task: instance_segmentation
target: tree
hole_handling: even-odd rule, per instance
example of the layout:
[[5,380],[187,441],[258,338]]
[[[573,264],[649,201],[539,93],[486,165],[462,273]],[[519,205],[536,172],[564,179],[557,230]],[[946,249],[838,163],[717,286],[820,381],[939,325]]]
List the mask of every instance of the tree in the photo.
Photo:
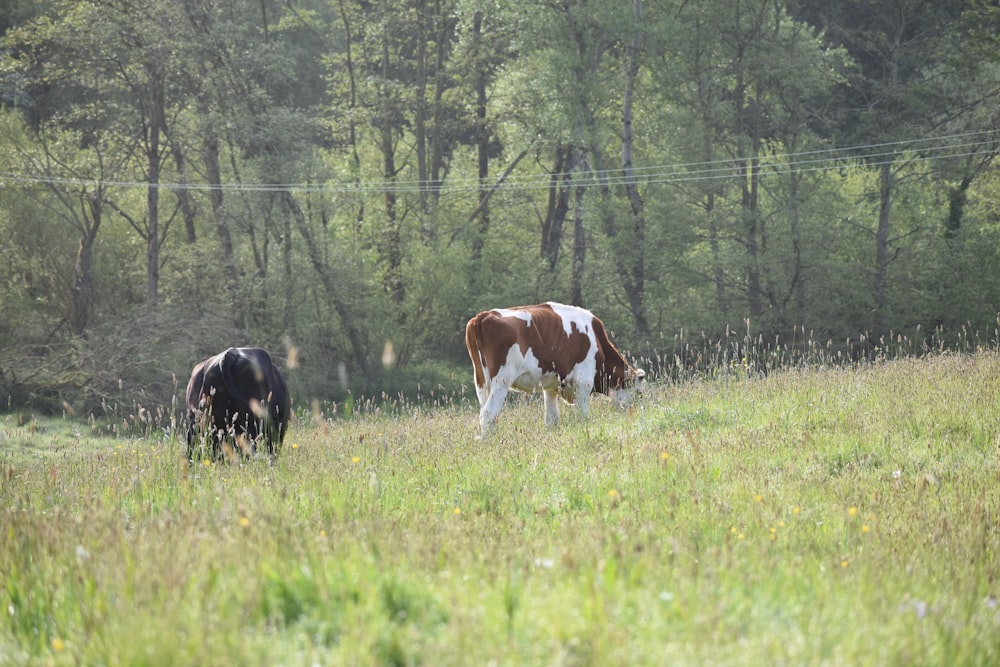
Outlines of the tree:
[[772,0],[732,0],[725,11],[693,4],[680,5],[674,18],[673,40],[660,42],[661,57],[673,67],[660,66],[658,75],[677,104],[676,122],[693,130],[675,143],[684,161],[692,164],[691,177],[680,180],[677,188],[699,215],[699,242],[692,247],[698,265],[691,268],[711,285],[717,307],[724,318],[748,318],[763,331],[785,332],[808,314],[810,270],[827,251],[823,246],[809,246],[801,209],[810,190],[804,185],[822,177],[808,174],[797,156],[825,145],[824,129],[831,119],[824,111],[847,63],[844,54],[828,46],[816,32],[787,13],[783,3]]
[[933,133],[944,119],[964,115],[971,109],[957,107],[944,95],[941,86],[949,78],[934,76],[934,63],[942,54],[942,41],[960,18],[967,3],[963,0],[940,2],[929,0],[894,0],[890,2],[861,2],[849,4],[803,5],[801,10],[808,19],[826,28],[831,38],[843,44],[858,66],[856,74],[844,89],[840,127],[843,140],[856,144],[872,144],[885,147],[874,151],[869,163],[879,174],[877,217],[874,227],[875,255],[873,274],[874,317],[871,331],[878,340],[890,329],[890,268],[899,255],[898,242],[901,237],[893,234],[893,205],[903,178],[919,154],[902,150],[905,143]]
[[[114,132],[119,137],[111,143],[123,145],[125,154],[133,152],[138,157],[133,166],[146,184],[146,207],[143,215],[133,215],[123,208],[116,209],[147,241],[147,306],[152,312],[157,305],[161,247],[165,240],[168,222],[161,224],[160,199],[160,175],[167,147],[165,140],[168,118],[172,114],[169,87],[176,67],[168,27],[177,24],[170,3],[146,3],[129,0],[87,0],[82,2],[54,2],[53,21],[33,22],[17,33],[12,40],[31,79],[31,91],[45,96],[47,104],[38,107],[38,122],[82,128],[84,132]],[[58,94],[67,92],[80,97],[60,101]],[[80,99],[90,100],[90,105],[81,108],[73,104]]]
[[[120,155],[115,158],[100,136],[92,137],[86,148],[80,149],[80,133],[47,127],[42,131],[29,135],[15,114],[6,113],[4,117],[3,143],[6,147],[6,169],[16,173],[32,174],[31,178],[20,183],[22,191],[38,201],[53,221],[58,221],[60,229],[69,230],[78,240],[75,258],[69,265],[72,269],[65,278],[52,287],[58,291],[39,296],[43,302],[63,303],[60,324],[65,323],[72,335],[81,336],[87,332],[95,299],[95,270],[94,249],[111,199],[109,183],[117,179],[124,158]],[[24,236],[43,236],[38,231]]]

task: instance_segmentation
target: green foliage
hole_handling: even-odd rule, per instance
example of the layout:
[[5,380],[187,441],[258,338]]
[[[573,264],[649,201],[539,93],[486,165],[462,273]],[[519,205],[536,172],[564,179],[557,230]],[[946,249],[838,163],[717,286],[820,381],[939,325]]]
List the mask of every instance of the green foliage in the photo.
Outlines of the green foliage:
[[[201,356],[234,344],[263,345],[279,355],[294,350],[303,363],[289,375],[298,409],[350,400],[381,405],[438,386],[454,392],[456,369],[466,366],[461,327],[475,311],[500,305],[577,298],[609,323],[621,347],[670,360],[696,333],[708,342],[728,341],[732,332],[790,347],[806,333],[823,347],[891,331],[915,341],[930,329],[986,336],[1000,311],[995,204],[996,12],[984,3],[905,1],[894,15],[874,1],[837,6],[739,0],[692,3],[335,2],[157,2],[12,2],[2,14],[0,173],[0,390],[12,407],[93,413],[111,396],[124,405],[168,406],[177,394],[168,377],[182,377]],[[627,191],[621,162],[624,128],[631,131],[636,188]],[[626,81],[634,84],[630,118],[624,118]],[[891,180],[878,170],[891,159]]]

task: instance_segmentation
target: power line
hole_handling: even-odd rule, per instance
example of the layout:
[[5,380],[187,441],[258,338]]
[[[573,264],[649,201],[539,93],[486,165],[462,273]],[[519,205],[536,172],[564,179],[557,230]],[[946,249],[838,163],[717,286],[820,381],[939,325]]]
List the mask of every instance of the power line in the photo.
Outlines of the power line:
[[[647,184],[664,184],[744,178],[750,166],[768,175],[781,175],[796,172],[818,172],[841,169],[846,165],[863,162],[871,167],[893,162],[902,153],[916,153],[915,160],[924,162],[992,154],[998,151],[997,133],[991,129],[974,132],[790,153],[758,156],[752,164],[730,159],[636,167],[630,180],[617,169],[613,170],[523,175],[510,175],[502,185],[507,190],[548,189],[553,179],[572,179],[573,187],[619,186],[632,180]],[[415,180],[376,181],[334,184],[291,183],[283,184],[262,183],[208,184],[160,183],[155,186],[165,190],[244,192],[281,192],[290,190],[304,193],[363,194],[394,192],[433,192],[455,194],[477,192],[485,185],[477,179],[451,179],[444,183],[432,183]],[[151,184],[140,181],[96,181],[92,179],[7,173],[0,175],[0,182],[65,186],[96,185],[118,188],[147,188]]]

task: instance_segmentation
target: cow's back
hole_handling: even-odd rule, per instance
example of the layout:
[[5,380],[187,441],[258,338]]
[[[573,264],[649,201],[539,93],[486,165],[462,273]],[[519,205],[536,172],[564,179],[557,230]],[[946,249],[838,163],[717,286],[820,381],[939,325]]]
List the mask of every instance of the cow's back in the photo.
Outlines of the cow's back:
[[[466,329],[466,343],[475,368],[476,385],[482,386],[498,374],[501,368],[513,359],[529,357],[536,361],[540,372],[566,378],[580,362],[586,360],[596,346],[591,323],[594,316],[582,309],[546,303],[537,305],[495,309],[479,313],[468,322]],[[517,346],[517,354],[511,355],[511,350]]]
[[290,398],[286,383],[266,350],[259,348],[229,348],[223,352],[202,360],[194,368],[185,393],[189,417],[188,441],[189,445],[189,457],[197,422],[204,416],[209,417],[213,427],[213,433],[228,432],[232,426],[252,440],[258,437],[263,426],[270,449],[275,440],[279,443],[283,440],[290,415]]

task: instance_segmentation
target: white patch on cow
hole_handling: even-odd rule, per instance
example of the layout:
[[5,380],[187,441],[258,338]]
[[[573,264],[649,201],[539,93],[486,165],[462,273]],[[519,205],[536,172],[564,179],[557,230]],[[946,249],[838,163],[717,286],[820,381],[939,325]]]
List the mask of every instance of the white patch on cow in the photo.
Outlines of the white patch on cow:
[[507,395],[511,388],[531,392],[540,385],[543,375],[542,369],[530,348],[527,355],[522,354],[519,346],[515,344],[508,351],[507,357],[495,376],[490,378],[484,364],[485,385],[481,390],[477,385],[477,396],[481,402],[480,421],[483,434],[487,433],[492,427],[504,404]]
[[568,375],[562,381],[556,372],[544,372],[538,359],[531,347],[523,355],[518,345],[513,345],[508,351],[507,357],[495,377],[490,378],[484,362],[484,387],[476,386],[477,396],[481,405],[480,422],[482,434],[487,434],[495,423],[510,390],[532,393],[539,389],[543,391],[546,425],[553,426],[558,422],[559,416],[558,402],[560,398],[569,404],[576,404],[584,419],[589,412],[589,400],[593,389],[596,370],[597,342],[592,332],[588,330],[591,345],[585,357],[576,363]]
[[491,311],[498,313],[500,317],[507,318],[509,317],[518,319],[524,321],[528,327],[531,325],[532,319],[531,313],[527,311],[510,309],[496,308]]
[[477,398],[481,406],[484,405],[489,396],[491,379],[489,374],[489,370],[481,354],[480,357],[484,379],[484,383],[481,387],[478,382],[474,382],[476,390]]
[[587,310],[577,307],[551,302],[546,302],[560,318],[565,332],[568,337],[572,335],[572,325],[575,324],[578,331],[587,335],[591,339],[591,344],[596,346],[596,340],[592,330],[593,314]]

